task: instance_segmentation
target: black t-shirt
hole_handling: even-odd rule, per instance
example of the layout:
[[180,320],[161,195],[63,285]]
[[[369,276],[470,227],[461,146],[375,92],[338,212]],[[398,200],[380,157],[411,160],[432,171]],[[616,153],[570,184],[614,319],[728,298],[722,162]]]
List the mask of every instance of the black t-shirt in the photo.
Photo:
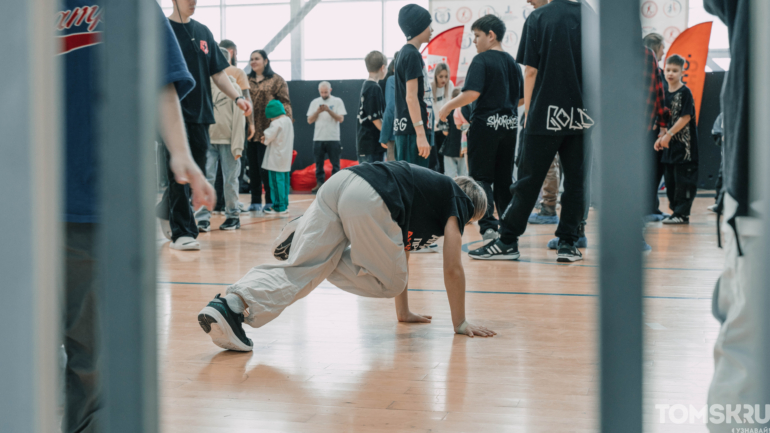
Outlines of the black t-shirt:
[[474,207],[470,199],[451,178],[428,169],[400,161],[383,163],[379,162],[354,166],[347,169],[364,179],[382,198],[391,213],[393,220],[402,228],[405,251],[414,251],[430,246],[444,235],[444,229],[449,218],[453,216],[457,217],[461,234],[474,213]]
[[517,128],[517,109],[519,100],[523,97],[523,78],[519,67],[511,55],[503,51],[490,50],[478,54],[474,57],[468,71],[463,91],[472,90],[480,93],[473,115],[474,119],[479,121],[496,130],[500,128],[512,130]]
[[671,110],[671,119],[668,127],[672,128],[680,118],[687,115],[691,116],[690,122],[671,139],[668,149],[664,149],[661,158],[661,162],[668,164],[697,164],[698,160],[698,140],[695,108],[694,103],[694,99],[690,90],[685,84],[681,88],[674,92],[666,91],[666,106]]
[[458,129],[454,120],[454,116],[450,114],[447,119],[448,129],[448,134],[441,149],[440,153],[445,156],[459,158],[462,147],[462,131]]
[[406,100],[406,82],[414,79],[418,79],[418,90],[417,95],[419,102],[421,115],[426,131],[429,124],[428,105],[432,105],[430,90],[425,86],[429,81],[426,68],[421,55],[417,48],[410,44],[406,44],[399,53],[395,68],[395,111],[394,132],[395,136],[412,135],[416,133],[410,116]]
[[373,123],[374,120],[382,120],[385,103],[381,88],[378,84],[370,80],[366,80],[362,87],[360,97],[360,104],[357,119],[357,151],[360,156],[370,155],[378,153],[382,153],[386,150],[379,144],[380,131]]
[[536,68],[538,72],[530,104],[526,133],[534,135],[577,135],[594,125],[594,120],[589,116],[583,100],[582,75],[581,19],[583,3],[566,0],[554,0],[530,13],[524,27],[516,60],[523,65]]
[[213,109],[210,82],[210,77],[215,74],[226,69],[229,65],[209,29],[204,25],[191,19],[189,23],[183,24],[170,20],[169,21],[178,41],[188,68],[195,80],[195,87],[181,102],[184,121],[189,123],[208,124],[215,124]]

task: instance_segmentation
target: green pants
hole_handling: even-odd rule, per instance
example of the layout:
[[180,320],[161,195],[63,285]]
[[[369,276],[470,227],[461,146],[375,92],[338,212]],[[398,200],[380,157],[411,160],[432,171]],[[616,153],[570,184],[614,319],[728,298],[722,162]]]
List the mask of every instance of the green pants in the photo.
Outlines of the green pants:
[[274,210],[280,212],[285,211],[289,204],[290,180],[290,172],[282,172],[268,171],[270,188],[271,190],[271,196]]
[[414,133],[413,135],[395,136],[395,155],[397,161],[403,161],[423,167],[429,167],[429,159],[420,157],[418,152],[417,143],[417,137]]

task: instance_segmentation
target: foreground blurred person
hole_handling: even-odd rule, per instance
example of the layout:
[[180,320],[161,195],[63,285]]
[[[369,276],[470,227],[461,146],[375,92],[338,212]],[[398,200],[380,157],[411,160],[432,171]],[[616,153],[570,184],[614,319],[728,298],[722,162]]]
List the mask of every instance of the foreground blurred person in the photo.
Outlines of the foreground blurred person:
[[[67,357],[65,372],[66,401],[62,431],[66,433],[99,431],[97,420],[102,406],[99,389],[99,335],[96,327],[99,322],[98,297],[103,289],[95,274],[99,264],[96,252],[99,212],[98,181],[101,174],[97,165],[98,149],[109,144],[98,142],[98,129],[96,121],[96,109],[99,96],[97,84],[99,44],[92,44],[93,39],[81,37],[70,40],[60,53],[64,58],[66,148],[65,155],[65,250],[66,270],[64,324],[64,345]],[[163,23],[161,42],[164,52],[162,68],[164,86],[160,93],[161,133],[170,154],[169,164],[178,182],[190,184],[194,192],[193,201],[195,205],[213,205],[215,194],[192,158],[187,142],[179,100],[192,90],[195,83],[186,66],[172,30],[158,7],[157,19]],[[63,37],[103,32],[102,11],[97,7],[79,7],[80,1],[68,0],[65,11],[59,13],[58,21]]]
[[465,316],[465,277],[461,259],[462,235],[465,225],[482,217],[486,210],[486,195],[482,187],[468,177],[450,178],[425,168],[401,161],[395,162],[363,164],[346,169],[331,177],[320,189],[315,200],[304,215],[288,224],[275,242],[273,250],[275,257],[287,263],[265,264],[252,268],[239,282],[227,288],[225,297],[219,295],[198,313],[199,324],[219,347],[239,351],[251,351],[254,345],[242,328],[243,321],[256,329],[273,320],[288,306],[306,296],[322,282],[327,280],[344,291],[366,297],[395,298],[398,321],[430,323],[432,317],[413,313],[409,310],[407,290],[409,252],[428,247],[444,236],[444,278],[450,306],[454,332],[470,336],[493,336],[497,333],[486,328],[468,323]]

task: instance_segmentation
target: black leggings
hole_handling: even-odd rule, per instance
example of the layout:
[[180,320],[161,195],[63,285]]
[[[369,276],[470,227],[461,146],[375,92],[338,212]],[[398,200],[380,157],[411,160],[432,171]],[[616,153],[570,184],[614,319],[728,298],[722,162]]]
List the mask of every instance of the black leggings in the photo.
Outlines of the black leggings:
[[247,155],[249,162],[249,171],[251,198],[251,204],[262,204],[262,188],[264,187],[266,204],[271,202],[271,193],[269,183],[269,176],[267,170],[261,169],[267,146],[259,142],[248,142]]

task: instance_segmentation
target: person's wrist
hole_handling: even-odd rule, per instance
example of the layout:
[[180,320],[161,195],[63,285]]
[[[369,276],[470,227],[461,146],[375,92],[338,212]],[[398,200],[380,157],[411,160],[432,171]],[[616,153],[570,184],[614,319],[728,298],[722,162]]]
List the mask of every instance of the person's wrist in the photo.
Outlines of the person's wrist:
[[460,324],[454,327],[455,333],[460,334],[465,334],[466,331],[469,324],[466,320],[463,320]]

